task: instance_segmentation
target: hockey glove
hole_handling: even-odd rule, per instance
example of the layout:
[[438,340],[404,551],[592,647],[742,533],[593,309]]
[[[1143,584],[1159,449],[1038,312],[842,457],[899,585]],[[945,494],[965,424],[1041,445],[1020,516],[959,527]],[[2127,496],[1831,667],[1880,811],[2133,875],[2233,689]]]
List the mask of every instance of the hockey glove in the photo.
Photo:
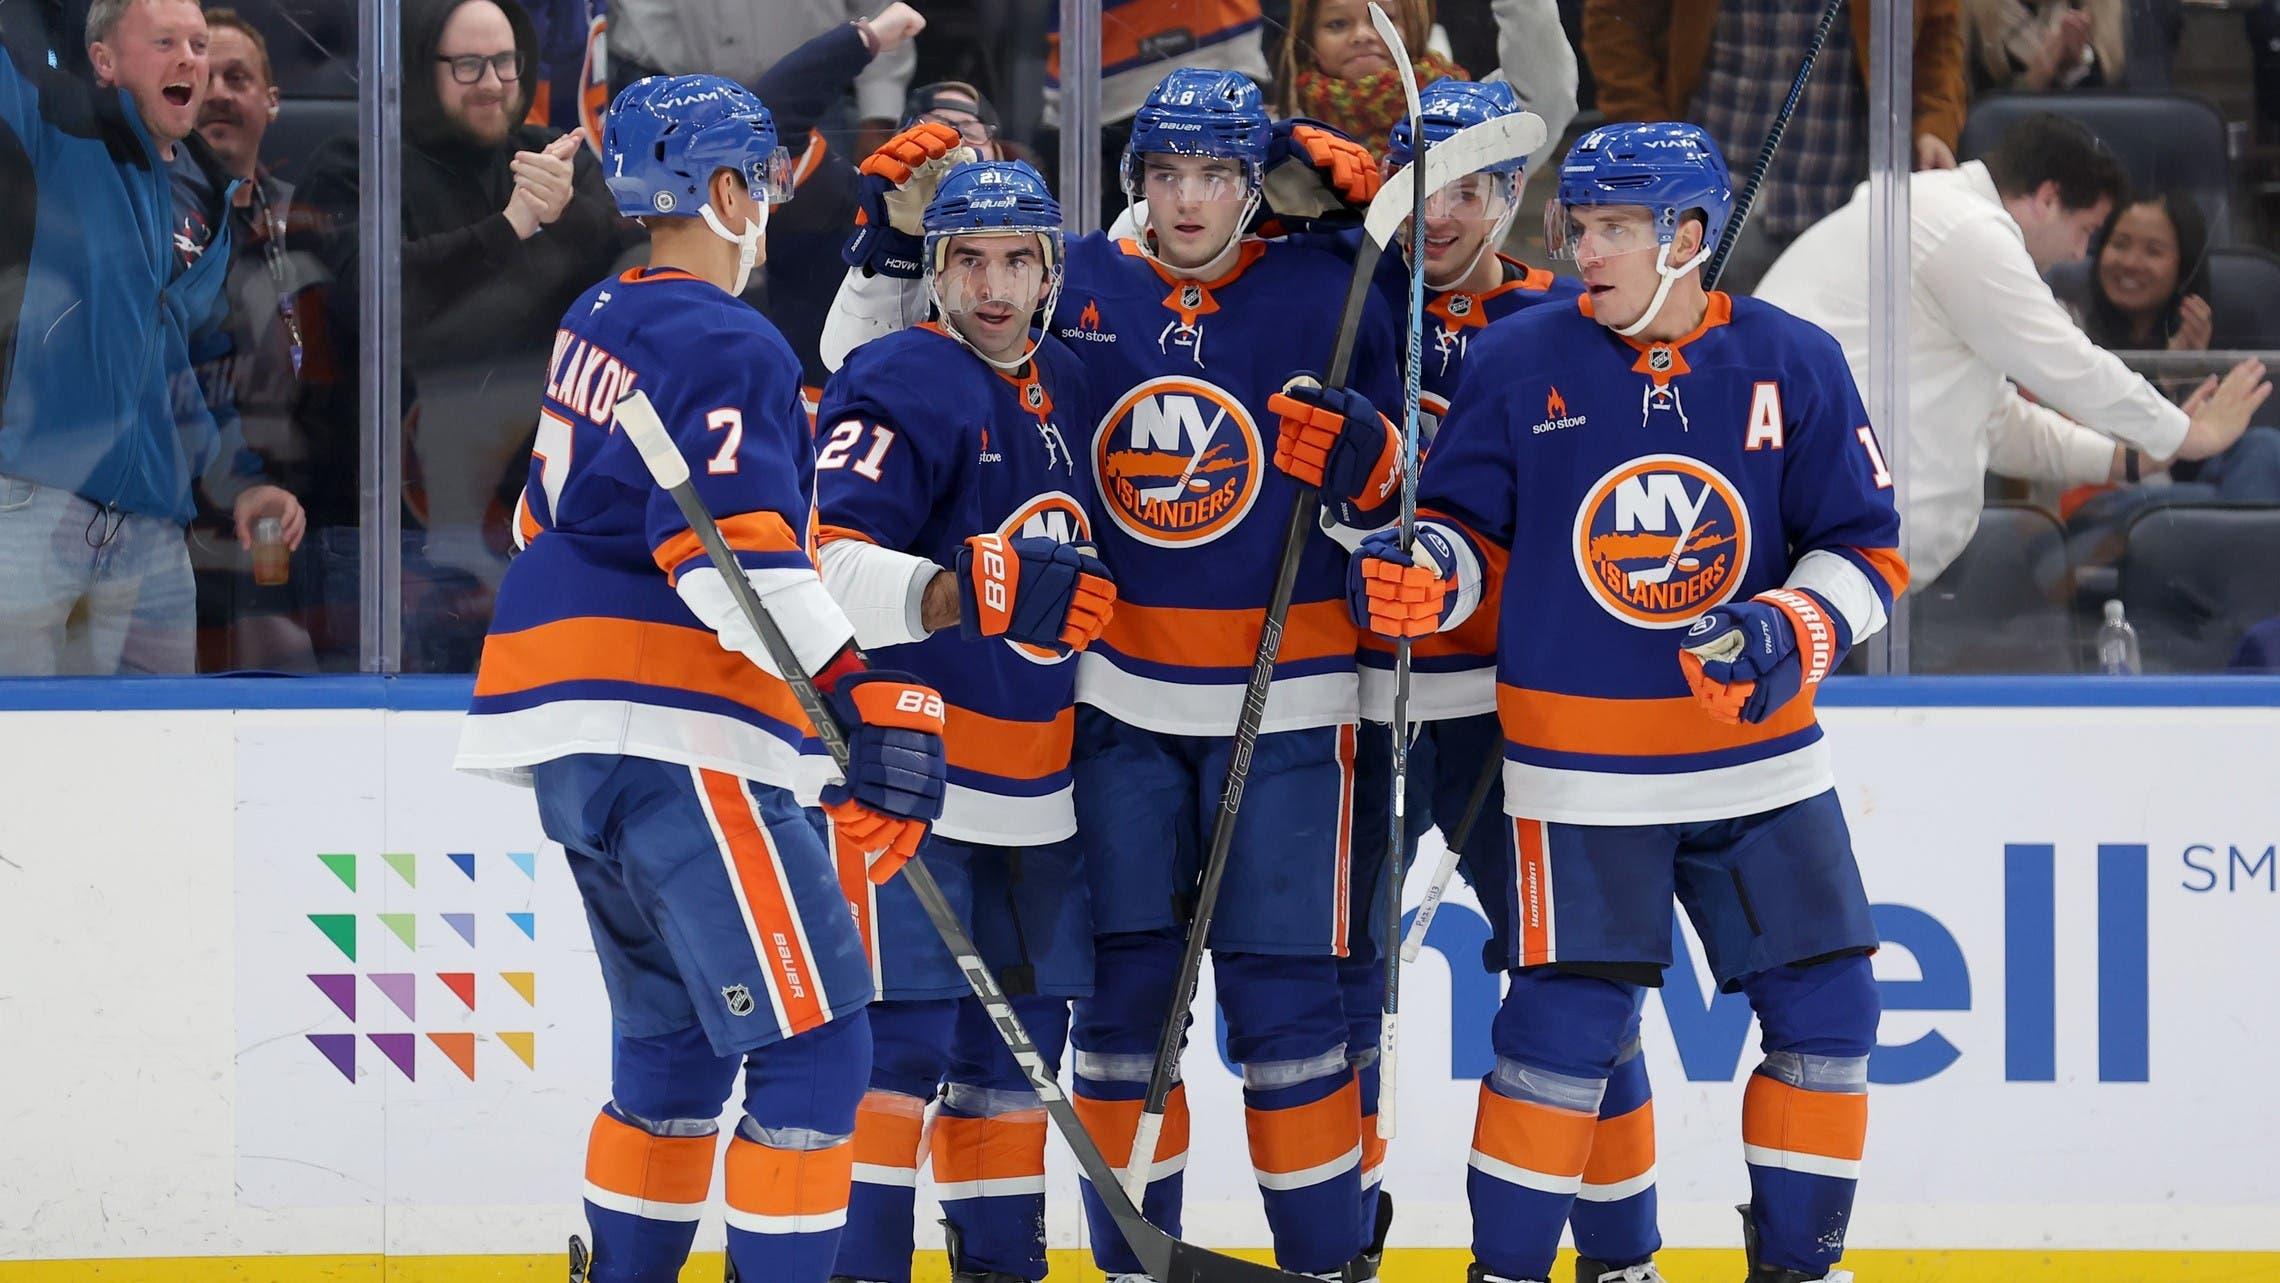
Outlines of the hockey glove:
[[1801,589],[1782,588],[1712,610],[1690,626],[1678,658],[1691,692],[1713,719],[1730,724],[1762,722],[1810,687],[1817,685],[1841,661],[1851,642],[1843,621],[1818,595]]
[[961,602],[961,634],[968,639],[1001,637],[1060,653],[1084,649],[1104,629],[1113,608],[1115,589],[1102,562],[1078,546],[1040,537],[1013,537],[989,534],[969,537],[959,549],[956,570]]
[[1324,123],[1304,118],[1275,121],[1268,148],[1260,216],[1254,229],[1260,236],[1358,226],[1383,182],[1377,160],[1365,147]]
[[923,122],[898,133],[861,162],[858,173],[856,228],[842,249],[843,260],[878,275],[915,280],[921,273],[923,213],[942,175],[955,165],[974,160],[977,153],[963,145],[955,128],[936,122]]
[[1268,409],[1281,417],[1273,463],[1279,470],[1335,499],[1350,501],[1365,512],[1381,506],[1393,496],[1401,480],[1401,445],[1399,435],[1362,393],[1350,388],[1323,388],[1312,375],[1298,375],[1268,401]]
[[1401,547],[1398,530],[1382,530],[1365,538],[1348,564],[1348,603],[1357,624],[1388,640],[1425,636],[1438,631],[1456,606],[1456,554],[1445,533],[1428,525],[1417,526],[1413,546],[1406,553]]
[[845,779],[826,784],[820,795],[821,808],[830,815],[842,841],[868,855],[871,882],[885,884],[916,851],[931,821],[941,816],[945,794],[944,709],[939,694],[909,674],[882,670],[858,670],[841,677],[826,694],[847,738],[850,755]]

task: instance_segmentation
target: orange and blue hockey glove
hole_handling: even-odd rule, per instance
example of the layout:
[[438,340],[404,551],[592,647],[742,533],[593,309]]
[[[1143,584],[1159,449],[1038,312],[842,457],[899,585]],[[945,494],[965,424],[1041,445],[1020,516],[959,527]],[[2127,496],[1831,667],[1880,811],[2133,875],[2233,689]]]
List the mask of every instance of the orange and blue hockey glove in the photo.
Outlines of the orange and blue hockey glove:
[[1111,616],[1116,591],[1104,565],[1084,547],[1051,539],[990,534],[968,537],[959,550],[956,572],[961,601],[960,634],[969,639],[1000,637],[1063,654],[1082,649],[1099,636]]
[[1320,120],[1293,118],[1275,122],[1268,146],[1261,206],[1254,233],[1269,236],[1304,231],[1326,231],[1359,225],[1383,182],[1379,164],[1367,148]]
[[1302,374],[1285,383],[1283,391],[1270,397],[1267,409],[1281,417],[1273,462],[1279,470],[1322,491],[1326,498],[1349,501],[1364,513],[1381,507],[1395,496],[1402,475],[1400,435],[1362,393],[1350,388],[1324,388],[1314,376]]
[[1404,551],[1397,530],[1381,530],[1364,539],[1348,564],[1348,603],[1356,623],[1377,635],[1392,640],[1421,637],[1439,631],[1456,606],[1456,552],[1443,532],[1428,525],[1417,526],[1412,547]]
[[844,261],[873,274],[915,280],[921,273],[923,212],[941,176],[954,165],[975,159],[975,151],[964,145],[956,128],[937,122],[920,122],[898,133],[863,160],[858,170],[856,227],[841,251]]
[[1713,719],[1730,724],[1759,723],[1814,686],[1841,662],[1851,642],[1844,620],[1816,593],[1785,587],[1712,610],[1690,625],[1678,657],[1691,693]]
[[[845,779],[826,784],[820,795],[821,808],[832,818],[840,840],[868,855],[870,881],[885,884],[917,850],[931,822],[942,813],[945,794],[944,709],[940,694],[909,674],[885,670],[847,669],[835,664],[841,674],[824,690],[848,740],[849,756]],[[829,677],[828,673],[817,678],[820,687]]]

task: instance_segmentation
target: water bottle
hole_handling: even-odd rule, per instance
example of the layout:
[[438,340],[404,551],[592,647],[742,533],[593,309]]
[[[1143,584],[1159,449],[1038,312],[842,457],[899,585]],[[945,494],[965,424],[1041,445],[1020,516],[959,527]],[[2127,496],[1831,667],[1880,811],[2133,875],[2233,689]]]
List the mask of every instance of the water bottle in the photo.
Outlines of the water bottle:
[[2136,631],[2125,619],[2123,602],[2109,599],[2103,606],[2104,621],[2097,633],[2096,644],[2097,661],[2101,672],[2108,675],[2138,675],[2141,671],[2141,654]]

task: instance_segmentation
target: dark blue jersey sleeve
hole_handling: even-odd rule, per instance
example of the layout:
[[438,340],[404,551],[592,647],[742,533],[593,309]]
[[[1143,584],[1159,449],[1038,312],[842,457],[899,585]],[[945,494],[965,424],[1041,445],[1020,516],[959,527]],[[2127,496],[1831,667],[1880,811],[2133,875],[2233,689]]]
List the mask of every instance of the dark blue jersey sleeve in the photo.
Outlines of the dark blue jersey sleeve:
[[[751,569],[810,569],[808,539],[811,514],[812,442],[799,392],[798,369],[783,344],[755,339],[720,343],[664,378],[645,379],[643,388],[689,464],[694,484],[741,563]],[[671,578],[704,555],[668,492],[651,486],[645,511],[645,531],[657,562]]]
[[874,344],[858,350],[829,381],[819,407],[816,470],[819,521],[825,526],[898,551],[910,551],[944,497],[959,493],[966,480],[964,463],[976,455],[976,446],[965,446],[964,417],[927,398],[924,379],[895,366],[896,353],[909,345],[889,341],[884,348]]

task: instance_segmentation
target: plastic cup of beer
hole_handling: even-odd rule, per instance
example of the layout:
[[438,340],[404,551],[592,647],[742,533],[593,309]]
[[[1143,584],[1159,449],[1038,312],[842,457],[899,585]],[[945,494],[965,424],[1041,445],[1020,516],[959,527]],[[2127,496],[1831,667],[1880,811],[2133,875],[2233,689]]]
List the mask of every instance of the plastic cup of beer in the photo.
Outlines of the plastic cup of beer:
[[289,579],[290,554],[283,537],[281,519],[274,517],[261,517],[255,522],[252,555],[254,581],[260,586],[284,585]]

